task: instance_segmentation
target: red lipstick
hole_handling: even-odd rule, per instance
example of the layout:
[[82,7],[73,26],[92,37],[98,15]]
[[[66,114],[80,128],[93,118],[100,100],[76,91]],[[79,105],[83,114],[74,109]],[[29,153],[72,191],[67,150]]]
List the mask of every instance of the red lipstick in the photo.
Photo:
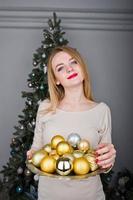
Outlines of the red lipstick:
[[78,75],[79,74],[75,73],[71,75],[66,79],[70,79]]

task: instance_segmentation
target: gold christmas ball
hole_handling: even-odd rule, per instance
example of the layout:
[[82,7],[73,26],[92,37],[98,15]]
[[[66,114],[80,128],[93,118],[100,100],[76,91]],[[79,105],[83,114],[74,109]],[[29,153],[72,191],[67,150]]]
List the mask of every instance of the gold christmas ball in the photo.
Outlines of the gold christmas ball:
[[95,150],[91,148],[89,148],[89,150],[85,153],[87,154],[88,153],[95,154]]
[[56,150],[54,149],[48,154],[52,156],[53,155],[57,154]]
[[83,157],[84,153],[82,152],[84,151],[76,150],[71,154],[76,158]]
[[59,156],[56,151],[55,149],[53,150],[48,154],[57,160],[59,157]]
[[73,152],[72,151],[72,149],[69,143],[65,141],[63,141],[59,143],[58,144],[56,148],[57,154],[61,156],[64,154],[69,153]]
[[89,144],[88,140],[82,139],[78,144],[78,149],[84,152],[84,153],[87,152],[90,147],[90,142]]
[[62,156],[63,157],[69,158],[72,162],[73,162],[75,158],[74,157],[71,153],[67,153]]
[[84,157],[88,160],[90,166],[90,170],[92,171],[96,171],[94,170],[98,169],[98,164],[97,166],[95,155],[91,153],[88,153],[87,155],[86,153]]
[[60,135],[54,135],[56,136],[52,137],[51,141],[51,145],[52,149],[56,149],[57,146],[59,142],[64,141],[65,141],[64,137]]
[[73,167],[74,173],[78,175],[82,175],[87,174],[90,170],[90,168],[89,163],[85,157],[81,157],[79,158],[75,158],[75,159],[73,163]]
[[36,151],[33,155],[32,160],[31,158],[33,165],[35,165],[37,167],[39,167],[42,159],[48,155],[48,153],[44,150],[43,149]]
[[70,174],[71,170],[72,172],[73,166],[72,160],[66,157],[61,157],[57,160],[56,165],[56,169],[57,173],[63,176]]
[[43,148],[48,154],[52,151],[51,145],[49,144],[45,144]]
[[40,164],[40,167],[42,171],[49,173],[54,173],[56,168],[56,160],[52,157],[54,156],[45,156],[47,157],[43,158]]

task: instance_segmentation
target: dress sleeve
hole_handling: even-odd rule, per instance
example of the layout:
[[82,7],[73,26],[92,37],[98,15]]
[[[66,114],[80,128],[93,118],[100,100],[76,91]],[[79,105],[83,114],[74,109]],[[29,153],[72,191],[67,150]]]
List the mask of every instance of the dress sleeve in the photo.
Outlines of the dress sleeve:
[[43,124],[41,118],[41,116],[39,112],[44,108],[46,104],[46,100],[42,101],[44,102],[41,102],[38,108],[37,114],[36,117],[36,122],[34,132],[33,143],[32,141],[31,149],[36,150],[34,151],[41,149],[43,146]]
[[111,111],[108,105],[106,105],[106,107],[104,117],[102,121],[100,135],[101,137],[99,138],[101,138],[99,143],[112,143],[111,133],[112,131],[112,122],[111,115]]

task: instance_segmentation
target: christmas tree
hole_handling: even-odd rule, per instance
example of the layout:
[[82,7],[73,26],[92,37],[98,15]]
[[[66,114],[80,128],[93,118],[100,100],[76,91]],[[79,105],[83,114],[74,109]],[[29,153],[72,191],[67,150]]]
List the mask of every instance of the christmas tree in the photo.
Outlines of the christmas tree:
[[18,126],[14,126],[15,132],[13,133],[13,137],[10,145],[11,149],[11,156],[1,172],[3,176],[3,179],[1,185],[1,189],[3,189],[5,194],[8,194],[8,198],[11,200],[33,200],[37,199],[37,192],[38,176],[31,173],[27,168],[25,163],[26,159],[26,154],[27,150],[29,150],[32,143],[34,132],[36,117],[37,110],[40,102],[45,99],[49,97],[48,85],[47,80],[47,63],[49,55],[52,49],[58,45],[62,46],[67,44],[69,42],[62,36],[66,33],[62,31],[61,25],[60,27],[61,20],[57,18],[56,13],[53,13],[53,18],[48,20],[48,29],[43,30],[43,39],[41,43],[41,47],[36,50],[36,53],[33,54],[33,67],[32,71],[28,76],[28,86],[31,90],[31,92],[27,92],[23,91],[21,96],[26,99],[25,103],[25,107],[22,112],[24,113],[17,116],[19,117]]

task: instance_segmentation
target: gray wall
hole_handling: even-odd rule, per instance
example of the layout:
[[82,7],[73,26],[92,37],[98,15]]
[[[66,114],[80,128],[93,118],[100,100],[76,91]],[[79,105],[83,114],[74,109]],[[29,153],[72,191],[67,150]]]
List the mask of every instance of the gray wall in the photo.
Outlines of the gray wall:
[[126,0],[111,1],[103,0],[80,0],[76,1],[72,0],[63,1],[55,0],[44,1],[40,0],[37,1],[33,0],[22,1],[12,0],[1,0],[0,3],[0,96],[1,94],[0,103],[0,168],[7,162],[10,154],[10,144],[15,125],[17,125],[19,115],[24,107],[24,101],[26,100],[21,98],[21,91],[25,90],[28,91],[27,82],[28,75],[32,69],[32,56],[36,49],[40,46],[42,38],[42,29],[47,26],[47,19],[52,16],[52,12],[56,11],[57,15],[62,19],[62,26],[66,32],[66,37],[69,41],[71,46],[76,47],[81,53],[87,61],[91,76],[93,91],[97,102],[104,101],[110,106],[112,113],[112,138],[117,150],[116,170],[125,167],[133,170],[132,154],[133,128],[131,120],[133,116],[133,105],[132,107],[133,97],[132,92],[133,90],[131,82],[133,58],[132,54],[133,50],[133,10],[132,1]]

